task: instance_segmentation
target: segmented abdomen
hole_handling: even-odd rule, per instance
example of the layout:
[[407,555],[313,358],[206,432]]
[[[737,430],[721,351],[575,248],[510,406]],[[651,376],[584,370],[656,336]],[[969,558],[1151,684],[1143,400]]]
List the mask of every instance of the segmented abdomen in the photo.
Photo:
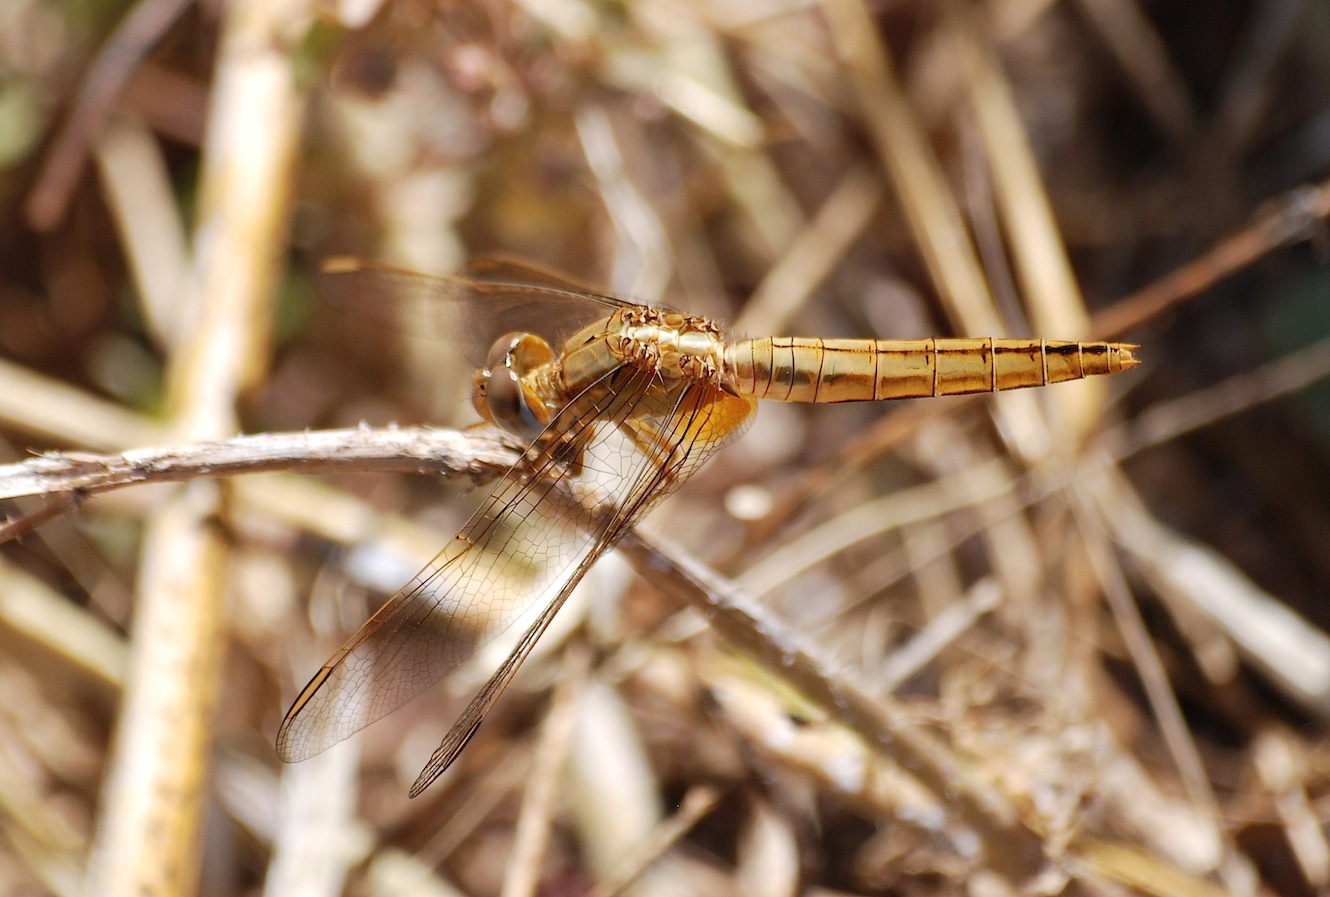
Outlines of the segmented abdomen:
[[725,377],[729,386],[741,394],[783,401],[828,403],[977,393],[1044,385],[1122,371],[1137,364],[1132,344],[996,338],[896,340],[782,338],[739,339],[725,346]]

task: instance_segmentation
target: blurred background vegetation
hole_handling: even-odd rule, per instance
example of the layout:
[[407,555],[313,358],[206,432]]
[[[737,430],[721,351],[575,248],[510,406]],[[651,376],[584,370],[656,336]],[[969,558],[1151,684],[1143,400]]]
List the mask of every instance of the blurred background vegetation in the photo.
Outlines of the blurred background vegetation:
[[[470,426],[469,358],[439,308],[432,325],[378,326],[406,304],[339,304],[317,273],[325,256],[350,253],[437,274],[497,252],[555,267],[613,294],[715,316],[747,333],[837,336],[1015,335],[1139,342],[1143,367],[1090,388],[1061,387],[1007,402],[944,400],[828,408],[762,407],[753,431],[681,490],[650,525],[745,588],[835,661],[828,674],[878,696],[943,752],[956,791],[923,789],[890,749],[853,736],[833,711],[801,702],[775,669],[743,662],[693,617],[608,559],[456,767],[419,801],[404,792],[461,704],[449,686],[369,729],[355,748],[283,768],[271,746],[283,710],[326,655],[461,525],[472,487],[386,472],[141,486],[94,497],[3,548],[0,600],[0,893],[586,893],[754,894],[1083,892],[1312,894],[1330,890],[1330,757],[1323,738],[1330,699],[1330,266],[1325,265],[1330,163],[1330,8],[1321,2],[712,0],[449,2],[445,0],[5,0],[0,18],[0,448],[15,465],[39,451],[112,452],[252,433],[388,424]],[[1006,846],[956,803],[986,793],[998,830],[1029,838]],[[41,509],[38,497],[6,501],[10,519]]]

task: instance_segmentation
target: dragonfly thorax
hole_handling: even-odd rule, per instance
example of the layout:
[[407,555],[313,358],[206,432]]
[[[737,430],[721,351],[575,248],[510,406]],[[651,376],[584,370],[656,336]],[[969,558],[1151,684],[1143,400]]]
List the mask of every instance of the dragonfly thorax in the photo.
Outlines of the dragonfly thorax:
[[644,307],[619,309],[607,318],[581,330],[567,341],[564,355],[558,363],[561,382],[566,395],[571,397],[588,389],[595,390],[617,372],[627,368],[649,374],[655,381],[670,384],[709,382],[718,385],[723,363],[723,347],[717,326],[707,319]]
[[716,382],[723,367],[724,347],[718,326],[707,318],[645,308],[621,311],[611,318],[612,323],[617,317],[616,352],[625,362],[652,364],[657,372],[665,381]]

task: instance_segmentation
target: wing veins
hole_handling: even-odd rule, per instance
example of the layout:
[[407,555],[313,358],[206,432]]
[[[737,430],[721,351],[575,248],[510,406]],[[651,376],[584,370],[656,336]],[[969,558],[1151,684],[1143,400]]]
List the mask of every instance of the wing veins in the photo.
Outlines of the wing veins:
[[[532,468],[524,458],[511,466],[462,530],[435,558],[356,630],[301,691],[282,722],[277,741],[278,754],[288,761],[310,757],[411,701],[448,672],[467,661],[481,645],[506,630],[506,626],[464,653],[446,671],[391,698],[354,721],[335,719],[338,707],[367,692],[372,684],[368,676],[347,684],[352,675],[375,669],[390,670],[410,645],[397,634],[414,632],[446,602],[452,590],[434,585],[451,571],[463,583],[486,556],[482,549],[509,534],[498,528],[511,510],[527,504],[534,509],[558,489],[556,469],[560,464],[555,441]],[[579,432],[614,414],[645,391],[652,375],[636,370],[621,388],[606,394],[609,401],[569,402],[549,427],[564,423],[563,434]],[[612,377],[630,368],[615,368],[579,394],[580,399]],[[372,638],[385,643],[383,647],[358,656],[355,651]],[[319,700],[319,692],[335,678],[340,667],[344,672],[329,696]],[[459,553],[440,562],[457,540],[469,543]],[[568,569],[584,576],[586,564],[574,563]],[[559,571],[542,591],[547,591],[566,571]],[[592,533],[591,551],[604,552],[596,547],[596,533]],[[571,422],[564,411],[573,411]]]
[[[429,760],[410,789],[410,797],[418,796],[454,762],[474,736],[490,710],[505,690],[579,582],[604,552],[617,542],[629,525],[655,501],[671,491],[670,477],[679,464],[669,464],[685,441],[675,433],[687,434],[704,408],[699,397],[686,422],[657,430],[651,446],[653,450],[667,445],[666,462],[658,465],[654,461],[655,453],[641,452],[640,470],[626,494],[635,498],[598,515],[603,522],[594,541],[580,562],[575,565],[555,596],[522,636],[517,645],[468,705]],[[699,388],[684,389],[666,418],[672,422],[679,421],[679,409]]]

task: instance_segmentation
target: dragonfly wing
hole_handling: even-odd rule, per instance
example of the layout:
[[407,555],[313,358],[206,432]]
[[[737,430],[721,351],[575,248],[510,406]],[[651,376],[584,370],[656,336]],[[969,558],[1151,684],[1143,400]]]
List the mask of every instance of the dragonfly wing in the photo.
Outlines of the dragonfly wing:
[[[416,797],[457,759],[579,581],[598,557],[615,544],[628,528],[707,461],[719,449],[740,435],[751,421],[756,405],[755,399],[734,396],[700,383],[671,393],[662,390],[633,398],[634,414],[620,418],[618,432],[611,429],[587,448],[584,470],[589,473],[588,495],[572,497],[593,516],[595,539],[548,604],[532,622],[510,654],[470,702],[412,785],[409,796]],[[636,384],[616,389],[615,396],[635,395]],[[613,491],[612,497],[602,490],[608,485]]]
[[622,307],[639,305],[638,303],[617,299],[598,293],[595,288],[555,271],[505,256],[475,258],[467,264],[461,273],[463,277],[488,284],[522,287],[527,286],[539,287],[595,300],[609,311]]
[[[753,403],[702,385],[664,391],[653,373],[625,367],[608,376],[613,380],[562,408],[549,428],[568,437],[563,443],[586,446],[574,478],[569,461],[552,449],[516,465],[500,481],[457,538],[343,644],[299,695],[279,729],[277,747],[283,760],[296,761],[318,753],[416,697],[498,635],[519,625],[527,628],[516,649],[472,703],[448,739],[457,746],[438,768],[440,772],[462,747],[587,568],[635,520],[737,432],[751,414]],[[649,434],[637,443],[603,422],[617,422]],[[592,427],[594,438],[579,438]]]
[[605,318],[628,303],[581,290],[578,285],[547,272],[508,261],[482,260],[469,266],[462,276],[431,275],[399,269],[358,258],[335,257],[326,261],[319,289],[350,317],[366,321],[382,331],[412,336],[424,335],[461,348],[465,356],[479,365],[496,339],[510,332],[533,332],[555,345],[562,345],[566,338],[587,325]]
[[410,701],[475,654],[476,650],[519,622],[546,594],[554,591],[594,543],[593,536],[576,528],[558,503],[544,500],[557,481],[543,478],[526,482],[516,467],[504,476],[466,526],[434,559],[349,638],[302,691],[287,714],[278,735],[278,753],[286,761],[298,761],[318,753]]

